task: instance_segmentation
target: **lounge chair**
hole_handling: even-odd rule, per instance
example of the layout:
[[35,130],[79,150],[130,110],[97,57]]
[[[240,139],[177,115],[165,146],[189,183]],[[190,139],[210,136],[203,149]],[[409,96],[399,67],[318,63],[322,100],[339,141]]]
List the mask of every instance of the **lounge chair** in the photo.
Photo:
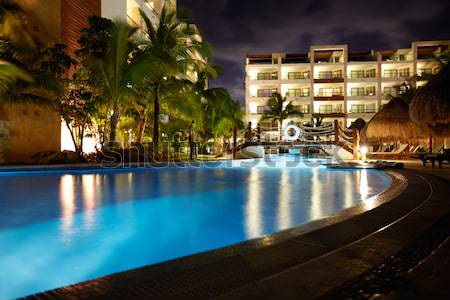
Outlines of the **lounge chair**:
[[392,159],[396,158],[399,159],[405,153],[407,153],[407,151],[409,148],[409,144],[403,144],[395,150],[390,152],[376,152],[368,153],[368,156],[381,157],[389,159],[389,158]]
[[443,149],[441,152],[437,153],[423,153],[416,156],[414,157],[420,159],[422,162],[424,167],[426,166],[427,162],[431,162],[433,169],[435,166],[436,162],[438,162],[439,168],[442,168],[442,164],[446,161],[450,164],[450,149]]

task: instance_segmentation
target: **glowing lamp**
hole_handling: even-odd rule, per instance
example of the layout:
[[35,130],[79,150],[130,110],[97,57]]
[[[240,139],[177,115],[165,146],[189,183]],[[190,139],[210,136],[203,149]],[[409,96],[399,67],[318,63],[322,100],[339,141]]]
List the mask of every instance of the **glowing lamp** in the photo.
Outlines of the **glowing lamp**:
[[362,154],[362,160],[366,160],[367,157],[368,149],[366,146],[362,146],[360,149],[360,153]]

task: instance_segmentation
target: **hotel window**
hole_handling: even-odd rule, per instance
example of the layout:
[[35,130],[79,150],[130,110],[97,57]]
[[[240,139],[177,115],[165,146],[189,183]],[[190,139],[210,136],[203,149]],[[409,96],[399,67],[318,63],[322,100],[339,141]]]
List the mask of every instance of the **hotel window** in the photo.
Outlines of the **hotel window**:
[[364,87],[359,87],[357,88],[351,88],[351,96],[363,96],[365,95],[365,91]]
[[376,69],[368,69],[370,70],[366,70],[365,73],[365,77],[368,78],[375,78],[376,76]]
[[288,80],[294,80],[305,79],[309,79],[310,75],[310,72],[308,71],[306,72],[289,72],[288,75]]
[[366,113],[376,113],[376,104],[374,103],[370,103],[372,104],[366,104]]
[[383,75],[383,77],[388,78],[398,78],[398,70],[384,70]]
[[399,70],[399,77],[409,77],[410,75],[409,68],[403,68]]
[[331,105],[320,105],[319,108],[319,113],[322,114],[329,114],[333,112],[333,106]]
[[294,106],[294,108],[304,114],[309,114],[310,112],[310,105],[308,104],[304,104],[306,105],[298,105]]
[[386,96],[398,96],[398,89],[394,87],[384,87],[383,94]]
[[406,55],[402,54],[398,54],[400,55],[396,55],[391,58],[392,61],[405,61],[406,59]]
[[364,113],[365,111],[365,105],[363,104],[352,104],[351,107],[351,113]]
[[322,114],[340,113],[342,112],[342,104],[339,104],[335,105],[320,105],[319,108],[319,113]]
[[365,96],[375,96],[376,94],[376,90],[375,86],[370,86],[372,87],[366,87],[365,94]]
[[321,88],[320,87],[318,96],[321,97],[327,97],[338,96],[342,96],[342,88]]
[[422,68],[424,69],[419,69],[418,72],[418,76],[431,75],[433,74],[433,69],[431,68]]
[[343,57],[341,56],[335,56],[331,57],[331,62],[334,63],[338,63],[343,62]]
[[333,71],[323,71],[319,72],[319,79],[336,79],[343,78],[343,74],[342,70],[337,70]]
[[352,78],[364,78],[364,70],[352,70],[350,76]]
[[304,105],[301,105],[301,107],[300,111],[305,114],[309,114],[310,112],[310,105],[308,104]]
[[277,129],[278,127],[278,122],[276,121],[262,121],[259,123],[260,129],[264,131],[272,131]]
[[257,114],[262,114],[266,111],[270,110],[270,107],[268,106],[258,106],[257,109]]
[[333,71],[333,78],[343,78],[343,71],[341,70],[337,70]]
[[278,73],[276,72],[269,72],[265,73],[258,73],[257,78],[257,80],[277,80],[278,78]]
[[297,89],[289,89],[287,95],[287,96],[294,97],[309,97],[310,95],[310,89],[308,88],[299,88]]
[[257,91],[257,97],[271,97],[276,93],[278,92],[278,89],[274,88],[270,89],[261,89]]
[[323,72],[319,72],[319,79],[332,79],[333,73],[332,71],[321,71]]

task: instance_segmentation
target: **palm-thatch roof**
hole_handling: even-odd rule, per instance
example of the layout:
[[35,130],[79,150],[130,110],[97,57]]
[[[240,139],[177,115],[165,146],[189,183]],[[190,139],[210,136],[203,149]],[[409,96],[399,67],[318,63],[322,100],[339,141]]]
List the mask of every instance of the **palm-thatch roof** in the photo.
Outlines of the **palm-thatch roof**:
[[353,130],[353,129],[362,130],[366,125],[367,124],[365,120],[361,118],[356,119],[354,122],[352,122],[349,128]]
[[367,139],[380,139],[394,141],[409,141],[426,137],[428,132],[410,120],[409,113],[409,106],[402,98],[394,98],[382,108],[366,126],[365,135]]
[[450,136],[450,65],[447,65],[439,72],[437,76],[432,79],[423,87],[418,90],[411,103],[410,112],[410,116],[413,121],[419,125],[426,126],[435,134],[445,136]]

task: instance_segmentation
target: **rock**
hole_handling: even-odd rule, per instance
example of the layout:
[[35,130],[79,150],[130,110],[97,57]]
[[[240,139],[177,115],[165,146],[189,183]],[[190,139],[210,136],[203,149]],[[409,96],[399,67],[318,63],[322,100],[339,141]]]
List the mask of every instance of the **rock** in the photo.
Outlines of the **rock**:
[[79,155],[75,152],[66,150],[62,152],[48,151],[37,153],[32,156],[34,162],[41,165],[50,164],[65,164],[86,163],[87,161],[85,158]]
[[62,152],[65,158],[65,163],[69,164],[74,163],[85,163],[88,161],[83,157],[81,156],[77,153],[72,151],[68,151],[66,150]]

